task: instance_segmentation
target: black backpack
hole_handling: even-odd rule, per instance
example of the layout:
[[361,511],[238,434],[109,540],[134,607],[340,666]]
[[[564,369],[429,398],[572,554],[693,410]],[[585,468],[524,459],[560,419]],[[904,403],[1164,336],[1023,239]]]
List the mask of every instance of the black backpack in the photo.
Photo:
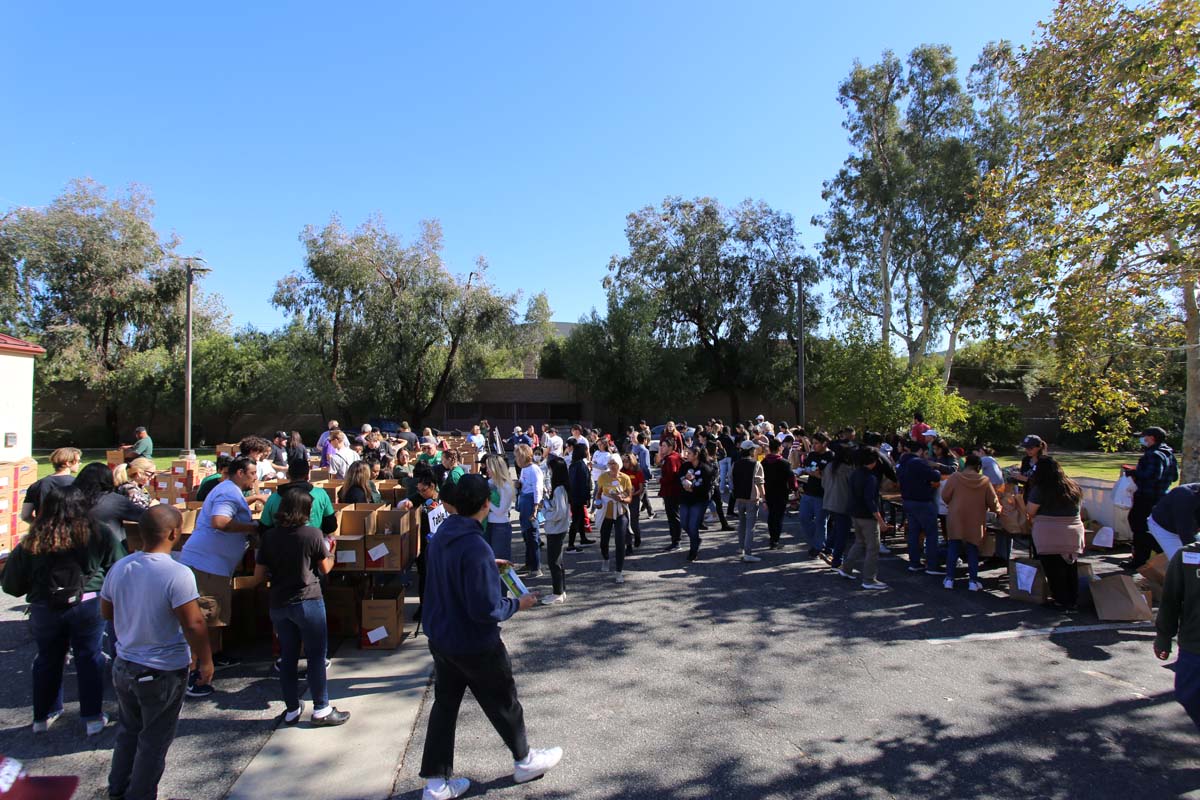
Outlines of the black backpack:
[[74,550],[55,552],[49,555],[49,571],[48,578],[50,607],[55,610],[68,610],[78,604],[84,592],[86,577],[84,568],[85,548],[79,548]]

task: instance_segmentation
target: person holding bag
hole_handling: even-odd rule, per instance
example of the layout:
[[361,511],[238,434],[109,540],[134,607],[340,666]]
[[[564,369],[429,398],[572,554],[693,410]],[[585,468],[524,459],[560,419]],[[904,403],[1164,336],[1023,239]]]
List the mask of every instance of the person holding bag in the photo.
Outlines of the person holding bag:
[[1078,484],[1066,476],[1060,464],[1051,458],[1041,458],[1031,477],[1026,502],[1027,513],[1032,521],[1032,536],[1038,557],[1044,569],[1054,602],[1067,611],[1075,611],[1078,593],[1078,558],[1084,551],[1085,531],[1080,514],[1082,492]]

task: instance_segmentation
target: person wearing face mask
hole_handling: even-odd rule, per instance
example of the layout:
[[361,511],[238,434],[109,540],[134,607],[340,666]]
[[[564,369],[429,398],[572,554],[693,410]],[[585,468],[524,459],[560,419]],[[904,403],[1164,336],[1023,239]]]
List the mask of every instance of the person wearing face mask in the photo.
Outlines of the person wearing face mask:
[[1128,517],[1133,539],[1133,558],[1122,565],[1127,572],[1133,573],[1148,561],[1155,546],[1155,539],[1150,533],[1148,520],[1155,506],[1169,492],[1171,485],[1180,478],[1177,461],[1172,448],[1165,443],[1166,433],[1161,427],[1149,427],[1140,434],[1140,442],[1144,449],[1135,469],[1125,471],[1133,480],[1136,487]]

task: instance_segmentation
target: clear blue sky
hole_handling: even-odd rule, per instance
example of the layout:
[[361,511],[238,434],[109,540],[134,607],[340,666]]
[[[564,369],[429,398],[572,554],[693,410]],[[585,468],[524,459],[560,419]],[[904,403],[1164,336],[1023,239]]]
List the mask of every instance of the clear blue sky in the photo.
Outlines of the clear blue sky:
[[964,73],[987,41],[1005,37],[1024,44],[1053,8],[1051,0],[814,3],[806,2],[399,3],[210,3],[169,11],[170,3],[47,3],[8,3],[0,12],[0,89],[6,121],[0,128],[0,207],[46,204],[72,177],[89,176],[111,187],[142,183],[157,200],[157,226],[183,237],[183,254],[202,253],[214,268],[205,288],[222,294],[236,324],[271,328],[283,318],[268,302],[276,279],[301,265],[300,229],[338,214],[352,227],[377,210],[394,231],[413,236],[420,218],[441,219],[451,267],[465,273],[479,254],[490,261],[492,279],[503,291],[548,292],[557,320],[573,321],[604,300],[600,283],[610,256],[623,250],[625,214],[670,195],[710,195],[729,205],[751,196],[795,215],[809,247],[820,235],[807,223],[821,208],[820,183],[836,172],[848,151],[835,89],[856,58],[870,63],[887,47],[902,55],[921,42],[951,44]]

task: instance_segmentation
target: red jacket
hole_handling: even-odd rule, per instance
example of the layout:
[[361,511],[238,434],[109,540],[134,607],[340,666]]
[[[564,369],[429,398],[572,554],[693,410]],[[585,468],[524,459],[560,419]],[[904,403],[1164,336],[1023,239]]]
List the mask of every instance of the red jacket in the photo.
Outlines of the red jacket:
[[683,468],[682,459],[678,452],[672,452],[669,456],[663,457],[661,461],[660,491],[659,496],[665,498],[678,498],[682,492],[682,486],[680,482],[680,474]]

